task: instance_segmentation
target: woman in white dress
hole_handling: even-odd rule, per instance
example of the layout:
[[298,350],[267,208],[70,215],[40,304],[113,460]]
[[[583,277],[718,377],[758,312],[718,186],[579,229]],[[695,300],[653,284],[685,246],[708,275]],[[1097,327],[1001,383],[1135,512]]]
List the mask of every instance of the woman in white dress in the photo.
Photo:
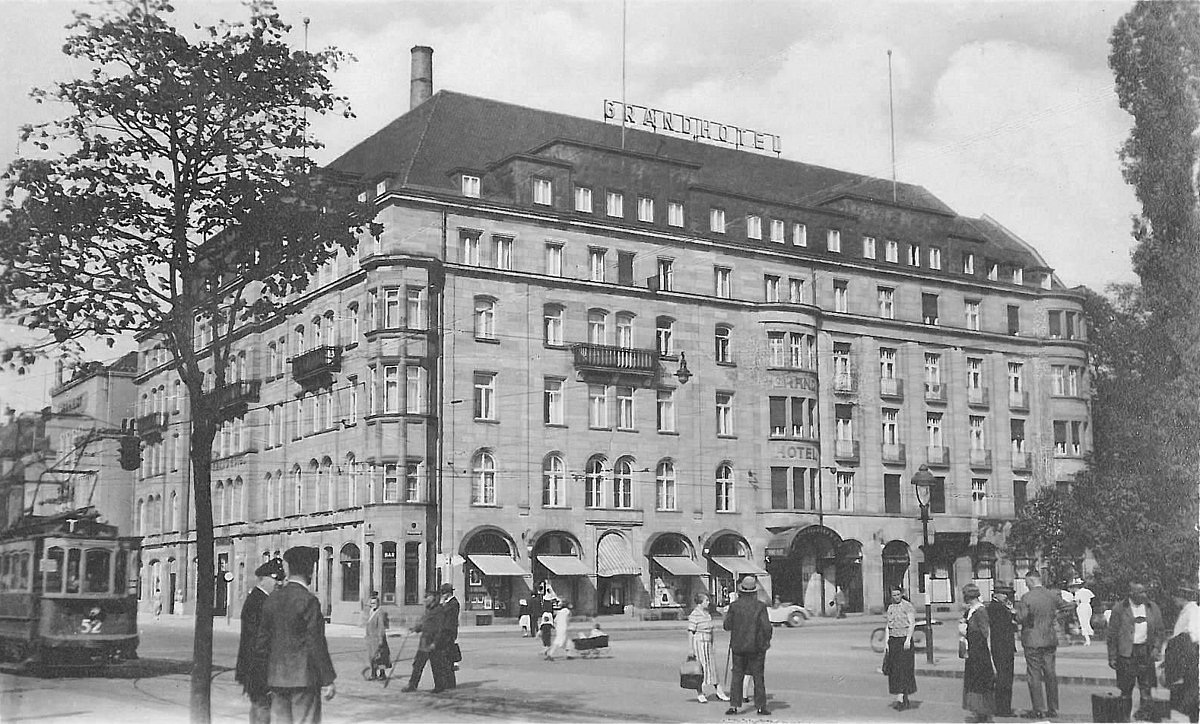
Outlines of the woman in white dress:
[[710,599],[707,593],[699,592],[693,598],[695,606],[688,618],[688,629],[692,652],[703,671],[704,678],[697,693],[697,700],[701,703],[707,703],[706,689],[723,701],[728,701],[729,697],[722,689],[717,673],[713,655],[714,643],[713,636],[714,626],[710,605]]
[[1091,624],[1091,620],[1093,613],[1092,604],[1095,594],[1087,588],[1082,579],[1074,578],[1069,582],[1076,604],[1076,611],[1079,624],[1080,632],[1084,639],[1084,645],[1090,645],[1094,631]]

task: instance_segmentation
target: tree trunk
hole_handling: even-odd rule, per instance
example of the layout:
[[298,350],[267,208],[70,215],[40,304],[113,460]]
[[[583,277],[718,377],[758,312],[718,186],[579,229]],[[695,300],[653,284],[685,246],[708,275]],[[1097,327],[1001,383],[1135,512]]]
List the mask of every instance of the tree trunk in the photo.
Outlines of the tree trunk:
[[211,412],[203,402],[197,401],[190,406],[193,412],[190,457],[193,475],[193,486],[196,535],[196,568],[195,613],[190,699],[191,724],[211,724],[212,641],[214,594],[214,546],[211,489],[211,452],[216,429]]

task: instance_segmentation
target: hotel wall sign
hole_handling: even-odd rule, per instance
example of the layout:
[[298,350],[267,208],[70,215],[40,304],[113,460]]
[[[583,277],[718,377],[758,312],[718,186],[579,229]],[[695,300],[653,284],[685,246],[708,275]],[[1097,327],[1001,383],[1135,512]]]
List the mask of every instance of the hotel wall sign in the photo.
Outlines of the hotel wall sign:
[[624,125],[639,126],[655,132],[660,131],[690,137],[694,140],[712,142],[741,148],[772,152],[778,156],[781,152],[781,140],[780,136],[713,121],[643,106],[605,99],[603,120],[623,119]]

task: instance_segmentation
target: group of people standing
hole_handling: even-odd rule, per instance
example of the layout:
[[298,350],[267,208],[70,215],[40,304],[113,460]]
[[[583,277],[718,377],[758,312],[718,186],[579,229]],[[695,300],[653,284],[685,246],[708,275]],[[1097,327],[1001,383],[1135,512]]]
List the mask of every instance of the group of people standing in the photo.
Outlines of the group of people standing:
[[259,580],[243,605],[241,617],[241,635],[234,679],[241,684],[251,704],[250,724],[315,724],[320,722],[322,701],[334,698],[336,673],[331,660],[325,634],[325,621],[318,598],[309,590],[313,569],[319,554],[317,548],[298,546],[285,551],[282,559],[271,559],[254,571]]
[[[990,721],[993,716],[1016,716],[1012,709],[1014,663],[1018,633],[1023,650],[1031,707],[1018,715],[1031,720],[1058,717],[1059,698],[1056,659],[1059,636],[1057,625],[1065,612],[1084,602],[1072,602],[1043,586],[1040,574],[1031,570],[1024,578],[1029,591],[1014,604],[1014,587],[1003,583],[994,587],[992,600],[984,605],[979,587],[971,583],[962,588],[963,613],[958,625],[960,657],[964,659],[962,706],[972,721]],[[1136,581],[1129,584],[1128,595],[1113,607],[1106,632],[1109,666],[1116,671],[1117,684],[1127,712],[1131,709],[1133,688],[1139,689],[1139,706],[1133,718],[1146,721],[1156,716],[1151,710],[1152,690],[1157,685],[1156,662],[1162,658],[1167,637],[1160,608],[1148,597],[1145,584]],[[1197,645],[1200,640],[1200,613],[1194,589],[1180,589],[1175,600],[1181,611],[1167,651],[1164,679],[1171,687],[1171,705],[1197,722]],[[908,696],[916,692],[912,638],[916,625],[915,610],[896,588],[887,612],[888,646],[884,667],[889,679],[889,691],[897,697],[891,706],[900,712],[913,706]]]
[[[254,571],[259,581],[242,606],[241,631],[235,674],[250,702],[250,724],[320,724],[323,700],[334,699],[336,674],[330,656],[325,633],[325,620],[319,600],[310,590],[313,570],[320,554],[317,548],[298,546],[285,551],[282,558],[267,560]],[[416,690],[426,663],[432,668],[435,694],[454,688],[458,625],[460,607],[450,583],[426,594],[425,609],[421,622],[409,631],[421,634],[408,685],[402,691]],[[389,622],[386,612],[380,610],[378,593],[370,594],[369,613],[364,623],[366,651],[371,680],[385,678],[392,664],[387,638]]]

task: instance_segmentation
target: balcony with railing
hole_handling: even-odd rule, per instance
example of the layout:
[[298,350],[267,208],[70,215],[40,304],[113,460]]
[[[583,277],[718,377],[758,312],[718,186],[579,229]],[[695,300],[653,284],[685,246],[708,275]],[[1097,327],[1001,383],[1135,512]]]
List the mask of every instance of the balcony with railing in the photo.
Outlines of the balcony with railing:
[[947,399],[946,385],[943,383],[936,383],[926,382],[924,385],[924,397],[926,402],[932,402],[945,403]]
[[228,419],[245,413],[250,404],[260,402],[261,380],[249,380],[229,382],[223,387],[209,391],[205,394],[213,397],[219,416],[223,419]]
[[650,377],[656,374],[658,370],[659,352],[654,349],[632,348],[586,343],[578,343],[571,346],[576,370],[585,371],[617,373]]
[[938,467],[948,467],[950,459],[949,448],[945,446],[926,446],[926,460],[928,465]]
[[834,442],[834,458],[839,461],[848,462],[857,462],[859,459],[859,442],[855,440],[836,439]]
[[906,449],[904,444],[885,444],[882,445],[881,457],[884,463],[904,464],[906,461]]
[[971,449],[969,456],[969,464],[971,468],[978,469],[991,469],[992,465],[992,454],[991,450],[985,449]]
[[168,423],[168,413],[164,412],[152,412],[138,417],[136,421],[136,429],[138,436],[145,440],[152,442],[161,439],[166,427]]
[[1012,466],[1013,470],[1023,470],[1027,471],[1032,469],[1032,457],[1031,453],[1023,451],[1012,451]]
[[979,407],[985,407],[989,405],[989,396],[987,387],[968,387],[967,394],[968,405]]
[[852,394],[857,392],[858,388],[858,382],[857,375],[852,372],[843,371],[841,372],[835,372],[833,383],[835,393],[842,394]]
[[317,380],[325,381],[333,375],[341,371],[342,351],[341,346],[319,346],[291,358],[292,376],[295,381],[303,384]]
[[903,382],[901,379],[892,377],[884,377],[880,379],[880,393],[881,397],[899,399],[903,399]]
[[1029,393],[1026,391],[1014,391],[1010,390],[1008,393],[1009,405],[1010,409],[1019,410],[1029,410]]

